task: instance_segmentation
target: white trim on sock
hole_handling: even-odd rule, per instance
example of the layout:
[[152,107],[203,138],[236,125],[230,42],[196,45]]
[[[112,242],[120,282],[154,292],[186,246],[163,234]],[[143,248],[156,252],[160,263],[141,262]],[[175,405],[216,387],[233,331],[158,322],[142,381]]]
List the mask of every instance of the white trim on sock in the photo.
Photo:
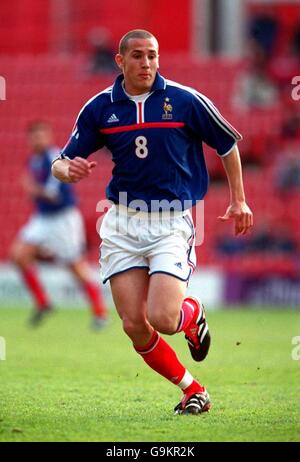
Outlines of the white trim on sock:
[[178,385],[182,390],[186,389],[187,387],[191,385],[194,380],[191,374],[186,370],[184,375],[182,379]]
[[176,331],[176,333],[178,333],[182,331],[182,327],[184,323],[185,317],[183,308],[181,308],[180,312],[181,318],[180,323]]

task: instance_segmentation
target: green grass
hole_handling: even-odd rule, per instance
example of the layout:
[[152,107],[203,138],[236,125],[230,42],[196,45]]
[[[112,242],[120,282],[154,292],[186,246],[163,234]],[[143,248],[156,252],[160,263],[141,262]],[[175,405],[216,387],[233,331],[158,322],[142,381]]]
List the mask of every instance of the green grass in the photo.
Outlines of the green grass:
[[300,335],[300,311],[278,310],[226,310],[208,313],[213,340],[209,357],[202,363],[196,363],[190,358],[183,334],[168,338],[191,373],[207,386],[214,405],[210,413],[197,416],[173,416],[173,408],[181,397],[178,389],[149,369],[133,350],[127,338],[122,332],[120,322],[114,313],[110,326],[100,333],[93,333],[88,329],[89,315],[83,311],[59,310],[39,329],[27,328],[28,310],[2,308],[0,312],[0,335],[6,339],[6,361],[0,361],[0,441],[104,441],[108,442],[151,441],[300,441],[300,361],[292,360],[292,337]]

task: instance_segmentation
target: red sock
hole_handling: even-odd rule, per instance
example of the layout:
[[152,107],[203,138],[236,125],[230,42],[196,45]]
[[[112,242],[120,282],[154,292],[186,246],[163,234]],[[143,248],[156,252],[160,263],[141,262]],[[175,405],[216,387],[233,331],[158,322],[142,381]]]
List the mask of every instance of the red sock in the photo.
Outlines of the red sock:
[[180,332],[185,330],[188,326],[193,318],[194,314],[194,307],[190,301],[191,300],[186,301],[184,299],[180,313],[181,317],[180,318],[179,324],[176,332]]
[[100,288],[98,288],[98,286],[92,282],[88,281],[89,282],[85,282],[83,286],[86,293],[90,301],[92,309],[94,315],[97,316],[105,317],[106,315],[106,309],[102,296]]
[[36,305],[39,310],[43,310],[49,306],[49,302],[46,294],[34,269],[33,268],[29,268],[27,269],[23,269],[22,272],[23,277],[24,281],[25,282],[27,287],[31,293],[36,303]]
[[154,330],[150,341],[143,347],[134,346],[135,350],[142,356],[147,365],[171,382],[179,386],[183,390],[188,389],[195,381],[198,385],[198,392],[201,385],[196,382],[188,371],[184,367],[178,359],[174,351],[162,337]]
[[187,395],[192,395],[192,394],[201,392],[205,390],[205,386],[204,388],[197,380],[193,380],[193,382],[187,387],[183,389],[184,394]]

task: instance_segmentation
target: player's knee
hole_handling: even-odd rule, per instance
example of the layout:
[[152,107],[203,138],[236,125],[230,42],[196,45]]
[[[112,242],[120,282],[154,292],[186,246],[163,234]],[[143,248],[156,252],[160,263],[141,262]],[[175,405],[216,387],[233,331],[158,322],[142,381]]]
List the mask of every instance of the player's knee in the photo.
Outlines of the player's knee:
[[10,250],[9,257],[10,255],[10,260],[16,265],[22,268],[26,266],[31,260],[31,256],[29,252],[21,245],[17,244],[13,244]]
[[172,314],[164,313],[154,313],[148,316],[148,318],[149,322],[154,329],[163,334],[171,335],[175,333],[177,328],[178,322],[177,317]]
[[143,334],[144,332],[148,332],[148,330],[146,322],[140,319],[136,319],[124,318],[122,319],[123,325],[123,329],[126,334],[133,340],[138,336]]

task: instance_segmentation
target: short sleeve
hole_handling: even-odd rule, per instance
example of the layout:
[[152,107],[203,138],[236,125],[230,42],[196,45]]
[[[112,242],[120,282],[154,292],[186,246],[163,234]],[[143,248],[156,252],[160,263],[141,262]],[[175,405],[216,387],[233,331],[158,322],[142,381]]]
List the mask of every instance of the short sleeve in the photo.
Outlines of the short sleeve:
[[81,110],[76,121],[75,125],[69,140],[61,152],[61,157],[72,159],[77,156],[87,158],[91,154],[104,146],[103,140],[96,123],[90,106],[88,105]]
[[224,156],[230,152],[236,143],[238,141],[242,139],[242,135],[223,117],[211,101],[203,95],[195,92],[192,99],[192,108],[190,116],[190,127],[196,135],[200,137],[203,142],[217,151],[220,156]]

